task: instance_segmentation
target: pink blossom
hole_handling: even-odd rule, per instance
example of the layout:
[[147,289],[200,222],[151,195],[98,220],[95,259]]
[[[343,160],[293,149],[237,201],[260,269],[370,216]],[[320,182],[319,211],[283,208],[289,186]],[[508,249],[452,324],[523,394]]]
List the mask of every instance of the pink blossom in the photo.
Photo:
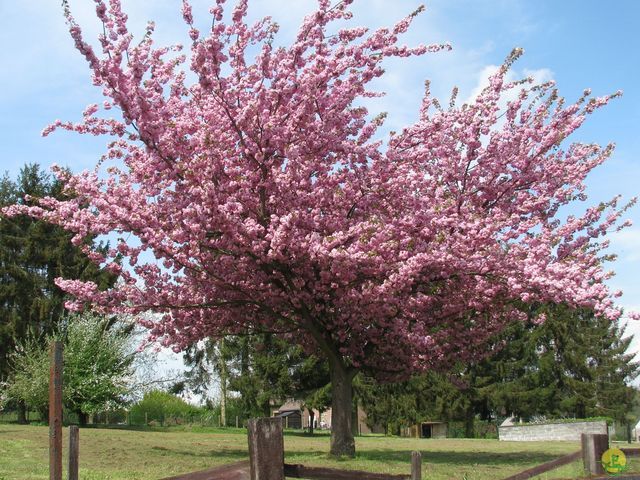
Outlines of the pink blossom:
[[[618,227],[625,207],[618,198],[583,210],[585,214],[563,220],[557,213],[570,202],[584,202],[585,177],[612,154],[613,147],[568,142],[592,112],[619,94],[565,103],[558,98],[553,83],[505,82],[509,67],[523,52],[516,48],[477,98],[468,105],[439,110],[427,87],[417,121],[384,140],[378,132],[385,118],[370,116],[360,100],[377,96],[370,83],[384,74],[383,61],[390,57],[413,57],[451,48],[448,44],[401,46],[396,37],[410,27],[412,14],[389,29],[348,28],[333,36],[326,33],[350,18],[347,1],[334,8],[325,0],[304,20],[293,44],[278,49],[271,45],[277,26],[268,18],[249,26],[246,22],[247,0],[240,0],[225,22],[224,1],[216,0],[213,26],[207,34],[194,30],[190,3],[183,1],[182,14],[193,41],[188,55],[180,56],[178,47],[154,47],[152,24],[142,42],[133,42],[119,1],[96,2],[105,26],[100,53],[93,49],[67,8],[69,32],[107,98],[102,106],[90,105],[79,123],[55,121],[42,135],[59,128],[112,138],[99,172],[83,172],[64,178],[70,199],[41,198],[36,205],[5,208],[4,215],[30,214],[65,227],[79,243],[87,236],[113,233],[121,239],[107,255],[93,260],[113,265],[122,256],[131,269],[109,266],[121,274],[121,283],[103,292],[95,284],[59,279],[59,286],[75,296],[74,309],[87,302],[104,311],[139,315],[153,311],[163,317],[144,321],[152,339],[179,349],[206,337],[259,330],[283,331],[310,351],[330,352],[346,368],[356,367],[389,379],[483,355],[483,344],[512,320],[527,320],[514,306],[521,302],[559,302],[591,308],[614,319],[621,315],[607,286],[599,251],[607,232]],[[121,118],[96,115],[103,109]],[[503,107],[506,95],[515,99]]]

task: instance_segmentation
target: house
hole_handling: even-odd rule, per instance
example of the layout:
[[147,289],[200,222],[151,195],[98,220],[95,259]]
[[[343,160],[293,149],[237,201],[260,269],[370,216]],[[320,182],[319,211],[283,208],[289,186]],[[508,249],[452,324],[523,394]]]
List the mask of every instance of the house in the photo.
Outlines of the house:
[[283,418],[283,424],[285,428],[302,429],[308,429],[313,418],[313,429],[331,428],[331,409],[320,412],[314,408],[313,412],[313,416],[311,411],[307,408],[303,406],[303,402],[299,400],[289,400],[273,412],[273,416],[278,416]]
[[357,420],[355,425],[358,434],[384,434],[385,430],[383,426],[377,424],[371,425],[368,420],[366,412],[361,405],[357,405]]
[[[321,412],[314,409],[313,413],[307,408],[303,406],[303,402],[298,400],[290,400],[273,412],[273,416],[278,416],[283,418],[283,423],[285,428],[301,429],[308,429],[312,420],[314,429],[331,429],[331,407]],[[384,433],[384,428],[376,425],[370,426],[367,421],[366,413],[362,407],[358,405],[357,412],[357,420],[354,426],[358,434]]]
[[635,440],[640,442],[640,421],[638,421],[638,422],[632,430],[632,438]]

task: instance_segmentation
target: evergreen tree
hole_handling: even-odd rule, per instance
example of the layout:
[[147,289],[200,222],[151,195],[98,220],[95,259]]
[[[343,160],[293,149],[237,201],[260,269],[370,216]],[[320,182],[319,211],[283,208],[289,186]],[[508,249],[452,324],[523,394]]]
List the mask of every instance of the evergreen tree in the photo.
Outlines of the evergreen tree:
[[[55,285],[54,278],[61,277],[95,281],[101,289],[114,283],[115,277],[97,266],[82,253],[80,247],[71,244],[72,234],[57,226],[23,215],[11,217],[0,217],[0,381],[7,379],[11,371],[11,357],[16,351],[16,345],[32,342],[42,345],[46,337],[52,334],[66,314],[64,307],[66,294]],[[62,185],[43,172],[37,164],[29,164],[22,168],[15,182],[6,173],[0,182],[0,207],[17,204],[32,205],[38,197],[50,196],[60,200],[66,198],[62,191]]]
[[[537,417],[560,418],[584,418],[602,416],[625,422],[634,404],[634,389],[628,385],[638,374],[638,364],[627,350],[632,337],[624,338],[624,329],[615,322],[596,315],[589,309],[573,310],[564,305],[544,305],[530,308],[530,318],[537,318],[541,313],[547,318],[543,323],[515,322],[494,340],[490,347],[494,353],[479,361],[457,366],[447,376],[432,376],[430,381],[437,385],[444,399],[428,405],[445,418],[465,421],[465,436],[473,436],[475,419],[492,420],[509,415],[529,420]],[[453,389],[443,387],[442,381],[447,378]],[[446,409],[438,409],[437,404],[446,405]]]
[[386,384],[376,382],[373,378],[359,376],[355,382],[356,396],[366,412],[369,425],[380,425],[385,429],[385,433],[399,434],[402,428],[408,427],[423,421],[463,418],[469,408],[470,403],[464,392],[465,387],[451,378],[449,373],[431,371],[424,374],[412,377],[406,381]]
[[[309,433],[313,435],[315,410],[321,413],[325,412],[331,405],[332,397],[332,393],[329,370],[327,362],[314,355],[299,355],[303,353],[300,347],[292,346],[288,346],[294,353],[293,357],[298,359],[291,371],[291,375],[293,382],[293,387],[292,391],[288,392],[288,396],[302,400],[303,406],[309,410],[310,417],[309,428]],[[353,422],[354,429],[357,428],[357,422]]]
[[315,357],[306,354],[302,348],[274,334],[265,333],[249,336],[230,336],[225,339],[230,360],[229,381],[229,389],[240,394],[242,409],[247,416],[269,416],[274,407],[278,407],[280,402],[288,398],[294,398],[306,401],[316,407],[322,407],[321,402],[327,398],[326,392],[314,397],[315,392],[329,383],[329,376],[326,364]]
[[381,384],[369,377],[358,376],[354,383],[356,395],[367,414],[367,422],[380,425],[385,429],[385,434],[390,433],[398,434],[401,428],[408,426],[416,421],[417,413],[417,402],[420,395],[420,389],[418,385],[422,376],[413,378],[407,381],[387,384]]
[[563,305],[548,305],[536,309],[536,315],[543,312],[547,320],[542,324],[526,323],[515,323],[496,340],[497,354],[466,368],[462,376],[468,384],[468,396],[475,400],[475,412],[487,417],[493,412],[511,414],[527,419],[537,416],[584,418],[598,416],[605,416],[622,421],[633,406],[634,390],[628,385],[638,374],[638,364],[628,350],[632,337],[624,337],[625,329],[613,321],[596,315],[588,309],[573,310]]
[[627,424],[636,401],[636,391],[629,384],[638,374],[638,364],[628,350],[632,337],[624,337],[625,329],[613,321],[597,316],[590,309],[572,310],[563,305],[547,305],[542,307],[531,308],[531,319],[542,313],[547,317],[544,323],[516,322],[495,339],[490,346],[494,353],[479,361],[456,365],[448,372],[430,372],[399,383],[379,384],[371,380],[362,380],[357,383],[357,390],[370,420],[388,427],[391,432],[397,432],[400,428],[424,420],[446,419],[464,421],[466,437],[473,437],[475,419],[492,420],[508,415],[513,415],[528,420],[538,417],[561,418],[569,417],[578,418],[605,416]]
[[321,411],[326,409],[330,400],[329,375],[326,363],[313,356],[305,354],[302,348],[270,333],[251,335],[227,336],[217,341],[210,339],[193,346],[184,355],[185,362],[190,368],[186,375],[184,388],[189,388],[196,393],[203,393],[211,387],[217,377],[220,382],[221,407],[225,402],[228,391],[238,395],[237,402],[240,408],[241,415],[247,418],[255,416],[271,416],[272,409],[288,398],[294,398],[302,400],[308,408],[315,408]]

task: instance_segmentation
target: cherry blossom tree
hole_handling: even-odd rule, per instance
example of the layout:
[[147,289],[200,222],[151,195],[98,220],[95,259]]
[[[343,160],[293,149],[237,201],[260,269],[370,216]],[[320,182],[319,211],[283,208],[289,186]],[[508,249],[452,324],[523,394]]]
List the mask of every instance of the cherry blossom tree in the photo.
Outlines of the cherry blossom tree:
[[575,103],[564,102],[552,83],[534,85],[530,79],[510,83],[506,72],[522,51],[515,49],[474,102],[442,109],[427,88],[415,123],[384,138],[378,131],[385,117],[371,117],[361,100],[378,96],[368,84],[384,74],[383,61],[390,57],[411,57],[448,49],[447,45],[402,46],[398,41],[419,10],[387,29],[348,28],[350,0],[319,0],[317,10],[305,18],[291,46],[275,47],[276,24],[268,18],[251,25],[246,22],[247,0],[239,0],[228,15],[221,0],[212,7],[213,24],[207,33],[195,28],[190,3],[183,1],[182,14],[192,41],[190,54],[182,54],[179,47],[154,47],[151,22],[142,40],[135,44],[119,0],[95,0],[96,12],[105,27],[96,49],[87,42],[67,5],[65,11],[72,38],[92,69],[94,85],[102,87],[106,102],[88,106],[80,123],[56,121],[44,134],[59,128],[113,138],[96,171],[73,175],[55,169],[73,195],[67,200],[41,198],[36,206],[11,206],[5,214],[29,213],[74,231],[78,246],[88,235],[118,235],[118,239],[106,256],[92,250],[92,259],[120,275],[119,284],[103,292],[93,283],[59,278],[58,285],[76,297],[69,307],[77,310],[89,303],[97,310],[127,314],[158,313],[140,320],[150,331],[150,339],[179,351],[203,338],[254,332],[275,332],[328,359],[333,389],[331,454],[355,454],[351,425],[352,379],[361,371],[386,381],[482,355],[484,342],[511,321],[524,317],[518,305],[546,301],[588,307],[612,319],[621,315],[604,281],[610,276],[602,265],[606,231],[622,227],[619,199],[585,209],[584,215],[564,217],[562,206],[586,200],[583,181],[588,173],[611,155],[612,148],[566,141],[591,113],[619,94],[593,98],[587,90]]

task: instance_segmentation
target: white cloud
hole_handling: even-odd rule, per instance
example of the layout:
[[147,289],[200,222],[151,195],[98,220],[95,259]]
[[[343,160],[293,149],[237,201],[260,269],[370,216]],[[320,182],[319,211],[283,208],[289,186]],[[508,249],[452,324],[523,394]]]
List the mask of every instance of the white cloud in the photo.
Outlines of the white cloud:
[[640,262],[640,228],[627,228],[611,235],[611,251],[617,253],[620,259],[625,262]]

